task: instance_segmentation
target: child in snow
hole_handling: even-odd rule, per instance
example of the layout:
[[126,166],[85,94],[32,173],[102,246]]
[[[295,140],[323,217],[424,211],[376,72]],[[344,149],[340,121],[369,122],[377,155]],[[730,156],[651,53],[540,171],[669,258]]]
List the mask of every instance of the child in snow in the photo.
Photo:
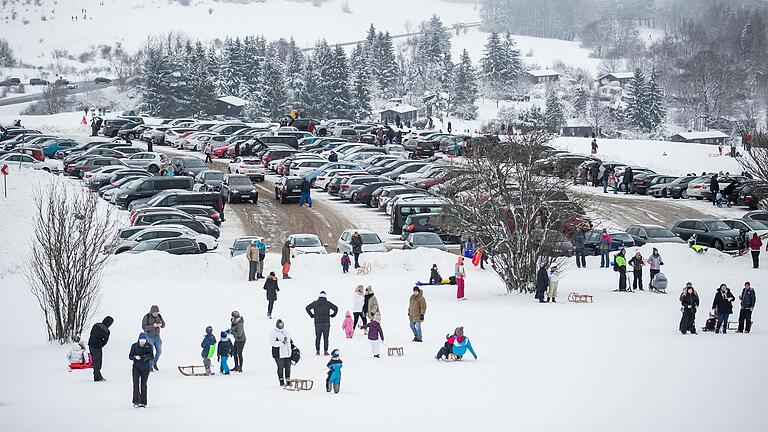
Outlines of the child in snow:
[[559,271],[557,265],[553,265],[548,272],[549,282],[547,303],[551,300],[554,304],[556,302],[556,298],[559,281]]
[[372,349],[373,357],[376,358],[380,358],[380,339],[383,343],[384,338],[383,331],[380,324],[381,318],[381,314],[377,312],[367,326],[368,328],[368,339]]
[[326,382],[326,388],[327,392],[331,392],[331,389],[333,389],[334,393],[339,393],[340,389],[340,381],[341,375],[340,371],[343,365],[343,363],[340,357],[340,353],[338,349],[334,349],[331,353],[331,360],[327,363],[328,370]]
[[67,357],[70,363],[69,368],[72,369],[78,369],[89,368],[91,363],[90,356],[87,350],[86,343],[85,341],[78,337],[75,338],[75,343],[72,348],[72,350],[68,353]]
[[352,315],[350,311],[347,311],[342,326],[343,330],[344,329],[346,337],[349,339],[353,338],[354,332],[354,325]]
[[443,279],[439,272],[437,264],[433,264],[432,268],[431,269],[429,283],[431,285],[438,285],[442,284]]
[[203,359],[203,363],[205,368],[205,375],[207,376],[214,375],[211,371],[211,359],[216,352],[216,343],[215,336],[212,334],[213,330],[211,326],[205,328],[206,333],[201,344],[202,350],[201,355]]
[[444,357],[448,359],[449,354],[454,354],[458,360],[462,359],[463,355],[465,355],[468,349],[475,359],[479,358],[474,351],[468,337],[464,336],[463,327],[457,327],[453,335],[446,335],[446,342],[436,355],[436,359],[440,360]]
[[351,261],[348,252],[344,252],[341,258],[341,263],[344,275],[345,274],[349,273],[349,268],[351,264]]
[[217,359],[220,363],[220,372],[225,375],[230,375],[230,370],[228,364],[228,359],[231,354],[233,349],[233,343],[229,340],[227,331],[222,331],[220,335],[220,340],[218,344]]

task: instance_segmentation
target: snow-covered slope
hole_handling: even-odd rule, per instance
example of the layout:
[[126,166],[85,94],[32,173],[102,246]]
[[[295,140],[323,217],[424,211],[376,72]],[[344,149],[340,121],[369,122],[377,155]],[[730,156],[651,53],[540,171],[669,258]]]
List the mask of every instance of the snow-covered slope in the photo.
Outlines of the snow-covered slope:
[[[265,318],[266,301],[260,284],[246,282],[246,260],[213,254],[182,258],[160,254],[126,255],[112,259],[107,268],[98,320],[108,313],[115,318],[103,368],[107,382],[94,385],[88,371],[66,373],[66,347],[48,346],[36,303],[17,274],[3,278],[0,324],[7,331],[0,363],[0,417],[6,430],[126,431],[149,427],[168,430],[209,431],[225,427],[234,429],[335,431],[361,428],[369,430],[461,430],[508,431],[513,423],[519,430],[562,431],[735,430],[766,431],[768,420],[757,414],[768,398],[762,383],[768,381],[768,333],[760,326],[759,309],[753,334],[681,336],[677,330],[679,313],[677,294],[687,280],[697,286],[702,304],[697,325],[702,326],[716,285],[725,281],[736,291],[750,278],[759,291],[766,281],[764,270],[750,270],[747,257],[735,259],[712,251],[698,255],[683,246],[661,245],[671,294],[615,293],[616,272],[597,268],[596,258],[588,258],[588,270],[567,269],[560,282],[560,297],[557,304],[537,304],[530,296],[506,295],[492,271],[468,268],[467,301],[456,302],[454,286],[426,287],[427,308],[423,344],[412,343],[407,320],[408,299],[414,282],[425,279],[433,262],[447,275],[456,257],[447,253],[399,251],[362,257],[374,267],[368,276],[342,275],[337,255],[296,257],[291,281],[282,281],[274,316],[282,318],[304,356],[291,376],[315,379],[315,391],[294,394],[279,389],[266,337],[274,323]],[[386,344],[405,347],[405,357],[373,359],[363,333],[344,340],[340,316],[332,320],[331,347],[340,349],[344,363],[340,395],[327,395],[322,388],[326,359],[314,357],[312,321],[303,310],[324,289],[342,314],[351,308],[353,290],[357,284],[372,285],[381,305]],[[231,310],[242,312],[248,337],[243,374],[205,378],[181,377],[175,366],[200,363],[200,342],[207,324],[218,332],[227,328]],[[152,304],[158,304],[167,323],[159,372],[149,376],[149,408],[137,412],[130,405],[130,363],[126,353],[140,331],[140,320]],[[463,324],[480,358],[459,363],[439,363],[432,358],[442,343],[444,334]],[[32,224],[31,206],[26,202],[1,200],[0,220],[18,225]],[[570,291],[595,295],[595,303],[578,305],[564,301]],[[0,247],[21,256],[27,252],[21,238],[0,242]],[[279,256],[267,256],[266,270],[278,270]],[[26,189],[11,182],[12,197]]]

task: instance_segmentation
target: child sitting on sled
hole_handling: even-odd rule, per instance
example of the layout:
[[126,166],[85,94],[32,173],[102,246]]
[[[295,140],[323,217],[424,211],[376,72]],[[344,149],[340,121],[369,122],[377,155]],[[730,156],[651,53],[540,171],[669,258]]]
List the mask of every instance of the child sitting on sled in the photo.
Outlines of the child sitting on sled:
[[88,353],[85,341],[75,336],[75,344],[73,345],[72,350],[68,353],[67,357],[70,363],[69,366],[70,369],[84,369],[91,368],[91,355]]
[[458,360],[461,360],[468,350],[476,360],[478,357],[474,351],[474,350],[468,337],[464,336],[463,327],[457,327],[453,335],[446,335],[446,342],[436,355],[436,359],[440,360],[444,358],[448,359],[450,354],[455,355]]

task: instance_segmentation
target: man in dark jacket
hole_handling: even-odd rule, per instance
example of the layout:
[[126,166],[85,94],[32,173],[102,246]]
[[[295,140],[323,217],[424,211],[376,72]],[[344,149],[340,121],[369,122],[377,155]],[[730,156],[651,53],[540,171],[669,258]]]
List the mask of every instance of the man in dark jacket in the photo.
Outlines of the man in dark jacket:
[[105,381],[104,377],[102,376],[101,371],[103,356],[102,350],[108,342],[110,334],[109,328],[115,320],[110,316],[106,316],[102,322],[96,324],[92,327],[88,343],[92,358],[92,363],[94,378],[94,382]]
[[304,177],[300,186],[301,194],[299,203],[301,208],[302,206],[303,208],[305,201],[311,209],[312,206],[311,191],[311,185],[309,181]]
[[330,154],[329,155],[329,159],[328,157],[329,162],[337,162],[338,160],[338,155],[333,151],[332,150]]
[[314,319],[316,340],[315,341],[316,355],[320,355],[320,344],[321,336],[324,340],[324,355],[329,355],[328,351],[329,345],[330,318],[335,317],[338,311],[337,306],[327,300],[325,291],[321,291],[318,299],[308,305],[305,309],[309,316]]
[[142,320],[142,328],[147,336],[147,341],[152,347],[154,351],[154,355],[152,360],[151,365],[154,370],[158,370],[157,363],[162,352],[162,340],[160,336],[160,329],[165,327],[165,323],[157,305],[152,305],[149,314],[146,314]]
[[683,335],[689,331],[693,334],[697,334],[695,326],[695,317],[696,311],[699,305],[699,298],[692,285],[689,281],[686,285],[685,291],[681,294],[680,299],[682,307],[682,315],[679,327],[679,329]]
[[585,267],[586,269],[586,263],[584,250],[585,246],[585,235],[582,229],[580,228],[576,230],[571,239],[571,241],[575,249],[576,264],[578,268]]
[[717,194],[720,190],[719,182],[717,174],[714,174],[710,182],[710,192],[712,195],[713,205],[717,205]]
[[715,333],[719,333],[721,326],[723,335],[727,333],[729,315],[733,312],[733,306],[732,304],[735,298],[726,284],[721,284],[719,289],[716,293],[713,301],[712,308],[717,316],[717,322],[715,330]]
[[593,187],[598,187],[599,185],[599,164],[595,162],[590,169],[590,175]]
[[549,279],[546,262],[542,264],[536,275],[536,293],[535,298],[539,299],[539,303],[545,303],[544,298],[545,293],[549,286]]
[[633,172],[631,167],[627,166],[623,174],[623,180],[622,182],[625,186],[625,194],[629,194],[630,192],[630,188],[632,184],[634,176]]
[[352,251],[354,258],[354,266],[356,269],[360,267],[359,262],[359,257],[362,252],[362,247],[363,243],[360,235],[356,230],[352,236],[350,240],[350,244],[352,247]]
[[745,332],[750,333],[752,322],[751,318],[754,307],[756,303],[756,297],[754,289],[751,286],[750,282],[745,282],[743,290],[739,298],[741,301],[741,307],[737,332],[740,333]]
[[139,336],[138,341],[132,345],[129,354],[129,359],[133,361],[132,373],[133,383],[133,405],[135,408],[140,407],[146,407],[147,403],[147,385],[148,377],[152,368],[152,361],[154,357],[152,345],[148,343],[147,334],[143,332]]

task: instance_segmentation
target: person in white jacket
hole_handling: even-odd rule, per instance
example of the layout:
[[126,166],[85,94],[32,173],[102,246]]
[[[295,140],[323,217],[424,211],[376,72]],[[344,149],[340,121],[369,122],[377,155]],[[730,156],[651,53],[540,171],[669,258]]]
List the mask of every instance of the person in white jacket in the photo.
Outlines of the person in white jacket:
[[661,257],[657,248],[653,248],[653,252],[646,260],[646,261],[650,268],[650,278],[651,282],[650,286],[652,286],[652,282],[655,276],[660,272],[660,268],[663,263],[662,257]]
[[292,343],[290,335],[284,328],[284,323],[282,319],[278,319],[275,326],[270,335],[270,339],[272,350],[272,355],[277,365],[277,373],[280,385],[285,386],[286,382],[290,380],[291,368]]
[[361,328],[365,328],[367,324],[367,318],[363,312],[363,308],[365,299],[364,287],[362,285],[358,285],[355,290],[353,297],[353,306],[352,310],[354,318],[353,329],[357,328],[358,319],[362,320]]
[[89,362],[88,351],[86,346],[85,341],[77,337],[76,342],[73,346],[71,351],[68,353],[67,358],[71,364],[80,363],[85,364]]
[[549,285],[547,302],[552,301],[553,303],[556,302],[556,298],[559,280],[559,271],[557,265],[552,265],[548,273],[549,281]]

